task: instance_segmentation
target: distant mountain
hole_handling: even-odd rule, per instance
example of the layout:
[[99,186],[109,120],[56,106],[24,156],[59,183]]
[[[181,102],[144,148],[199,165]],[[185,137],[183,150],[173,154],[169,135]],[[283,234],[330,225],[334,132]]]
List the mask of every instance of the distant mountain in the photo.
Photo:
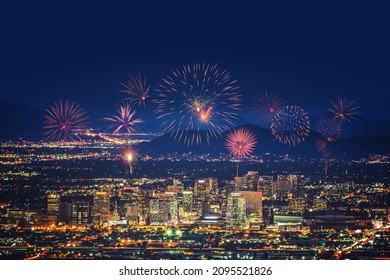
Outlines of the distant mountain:
[[[390,121],[386,120],[375,120],[367,119],[360,117],[358,117],[350,123],[346,122],[342,127],[343,128],[342,135],[344,137],[349,137],[365,135],[370,135],[379,136],[390,135]],[[315,127],[318,122],[320,118],[319,116],[314,116],[310,118],[311,122],[312,129],[315,130]]]
[[[328,144],[328,150],[338,157],[358,157],[372,153],[390,153],[390,121],[380,121],[368,120],[361,117],[349,124],[346,124],[342,137],[338,142]],[[44,111],[21,103],[0,102],[0,139],[15,139],[21,137],[33,140],[37,140],[42,139],[42,130]],[[290,147],[277,142],[271,133],[269,129],[265,129],[255,125],[241,125],[252,130],[256,136],[258,143],[256,146],[255,154],[262,154],[267,153],[279,155],[284,154],[288,154],[296,156],[302,156],[319,157],[320,153],[316,151],[315,142],[322,137],[313,130],[306,141],[298,145]],[[142,143],[139,147],[140,151],[151,154],[192,152],[196,154],[207,153],[215,154],[222,153],[226,153],[225,145],[226,131],[220,138],[212,139],[209,145],[206,143],[189,147],[172,139],[169,134],[157,138],[147,143]],[[150,115],[141,116],[145,122],[139,125],[140,130],[150,132],[160,130],[159,123],[151,113]],[[108,123],[103,121],[101,116],[91,114],[91,127],[97,128],[101,131],[107,131]],[[317,117],[311,117],[312,128],[314,128],[319,118]],[[237,123],[241,124],[246,120],[240,119]]]
[[[295,146],[284,145],[276,141],[270,130],[253,125],[240,126],[251,130],[255,135],[258,142],[254,154],[258,155],[262,155],[267,153],[271,154],[280,155],[288,154],[293,156],[312,157],[320,157],[321,155],[316,149],[316,141],[323,138],[317,132],[312,131],[309,137],[303,142]],[[187,153],[191,152],[195,154],[209,153],[215,155],[221,153],[227,153],[225,146],[225,142],[227,131],[221,137],[212,139],[209,144],[205,143],[198,145],[188,146],[183,143],[179,143],[167,134],[157,138],[147,143],[143,143],[139,145],[139,150],[144,153],[155,154],[162,154]],[[360,157],[372,153],[390,153],[390,148],[388,144],[390,139],[390,136],[361,136],[342,139],[334,143],[329,143],[329,151],[338,157]]]

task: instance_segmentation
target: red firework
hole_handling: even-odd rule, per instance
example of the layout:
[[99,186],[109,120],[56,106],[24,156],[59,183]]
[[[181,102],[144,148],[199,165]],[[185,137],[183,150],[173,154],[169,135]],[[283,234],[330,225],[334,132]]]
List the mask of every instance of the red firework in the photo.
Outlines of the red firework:
[[109,118],[105,118],[105,120],[112,122],[111,128],[115,128],[114,132],[112,133],[116,134],[120,133],[123,129],[125,133],[132,133],[135,131],[134,126],[135,125],[142,122],[142,119],[134,119],[134,116],[136,112],[135,109],[133,112],[130,104],[125,104],[120,106],[119,106],[117,110],[118,111],[118,115],[114,115],[113,117]]
[[65,102],[59,101],[59,103],[54,103],[54,105],[47,109],[47,115],[45,115],[44,127],[42,127],[46,130],[44,133],[45,137],[52,141],[56,141],[60,140],[65,141],[74,141],[80,139],[76,132],[79,130],[85,129],[88,123],[87,124],[88,117],[85,110],[78,105],[72,102],[66,101]]
[[234,130],[227,135],[226,146],[226,147],[232,155],[238,158],[241,158],[249,156],[254,150],[255,146],[257,142],[255,137],[253,133],[248,130],[241,128]]
[[337,101],[333,102],[333,100],[331,103],[333,107],[328,110],[333,114],[333,119],[339,121],[340,123],[349,122],[350,122],[355,119],[360,114],[356,111],[360,108],[359,107],[354,105],[355,104],[355,100],[347,100],[345,96],[344,98],[338,95]]
[[277,111],[281,110],[280,109],[283,105],[283,99],[276,95],[271,92],[266,92],[262,94],[257,98],[257,106],[256,110],[259,111],[261,116],[263,120],[267,121],[269,123],[275,115]]
[[146,79],[141,77],[140,73],[134,75],[130,74],[129,73],[128,78],[126,82],[121,84],[123,87],[123,89],[119,91],[128,94],[128,97],[124,99],[127,100],[132,104],[137,104],[140,106],[142,103],[145,107],[146,98],[147,99],[149,95],[150,86],[147,86]]
[[342,131],[342,128],[339,122],[332,118],[332,114],[328,113],[324,113],[321,117],[319,121],[316,126],[316,130],[323,136],[325,140],[329,142],[333,142],[339,139],[341,135]]

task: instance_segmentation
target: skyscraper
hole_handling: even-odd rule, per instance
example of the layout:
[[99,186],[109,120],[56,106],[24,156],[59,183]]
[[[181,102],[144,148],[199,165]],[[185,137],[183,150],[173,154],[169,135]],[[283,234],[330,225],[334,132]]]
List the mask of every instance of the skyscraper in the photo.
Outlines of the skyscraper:
[[246,216],[249,220],[251,222],[261,222],[262,218],[262,194],[261,192],[249,191],[239,191],[241,192],[236,192],[238,193],[242,195],[242,196],[245,200],[245,204]]
[[110,193],[105,191],[96,191],[93,196],[93,204],[92,213],[93,223],[102,225],[107,223],[110,217]]
[[258,171],[248,171],[248,173],[243,177],[242,184],[240,187],[241,190],[250,191],[257,191],[258,187],[258,180],[259,176],[258,175]]
[[85,225],[90,223],[90,206],[89,202],[85,201],[73,201],[71,205],[71,225]]
[[51,193],[47,195],[47,211],[49,214],[53,214],[57,215],[59,214],[60,196],[59,194],[58,194]]
[[262,192],[262,196],[267,199],[272,199],[274,192],[274,183],[273,176],[260,176],[258,180],[258,187],[257,191],[261,191]]
[[226,216],[230,227],[240,227],[245,225],[246,223],[246,208],[245,199],[241,193],[232,193],[228,196],[227,203],[227,211]]

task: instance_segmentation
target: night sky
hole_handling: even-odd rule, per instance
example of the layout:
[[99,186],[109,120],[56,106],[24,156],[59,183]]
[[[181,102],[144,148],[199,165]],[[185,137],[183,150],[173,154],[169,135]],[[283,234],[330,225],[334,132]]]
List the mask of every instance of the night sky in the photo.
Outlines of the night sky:
[[[245,96],[244,108],[253,102],[254,96],[266,90],[271,91],[283,97],[287,103],[301,105],[312,115],[318,115],[329,106],[331,100],[340,95],[356,100],[362,114],[365,118],[389,120],[390,82],[390,44],[388,40],[390,21],[386,7],[371,5],[314,5],[314,3],[297,6],[293,3],[287,5],[279,3],[274,6],[252,6],[239,1],[237,5],[227,4],[223,1],[213,4],[196,1],[173,3],[169,5],[144,1],[140,4],[123,1],[108,2],[104,5],[93,2],[86,4],[69,4],[65,1],[62,6],[56,2],[41,4],[27,0],[25,4],[18,2],[13,6],[2,5],[0,19],[1,26],[0,101],[19,102],[43,109],[60,99],[68,99],[79,103],[93,114],[100,116],[114,113],[115,105],[125,96],[118,92],[128,73],[140,72],[147,77],[154,89],[162,77],[184,64],[197,62],[218,63],[221,68],[228,69],[239,84],[241,94]],[[153,115],[152,107],[148,112]]]

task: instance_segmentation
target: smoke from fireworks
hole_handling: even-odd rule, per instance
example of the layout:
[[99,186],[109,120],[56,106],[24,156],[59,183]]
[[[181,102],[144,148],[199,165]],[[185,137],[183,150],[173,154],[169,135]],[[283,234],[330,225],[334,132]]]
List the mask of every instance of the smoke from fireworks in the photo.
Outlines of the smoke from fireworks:
[[255,137],[253,133],[248,130],[241,128],[234,130],[227,135],[226,146],[226,147],[230,153],[234,156],[238,158],[241,158],[249,156],[254,150],[255,146],[257,142]]
[[124,83],[122,83],[123,89],[119,91],[128,94],[128,97],[124,99],[127,100],[133,105],[133,104],[137,104],[140,106],[142,103],[145,108],[145,104],[146,100],[149,96],[149,94],[150,86],[147,86],[146,79],[141,77],[140,73],[134,75],[130,74],[128,76],[128,80]]
[[262,94],[257,98],[257,106],[256,110],[260,113],[261,118],[269,124],[272,120],[276,113],[281,108],[283,104],[283,100],[278,96],[274,94],[271,93],[273,92],[266,92]]
[[111,126],[110,127],[115,129],[113,133],[116,134],[120,133],[123,129],[125,133],[132,133],[135,131],[134,126],[135,125],[142,122],[142,119],[134,119],[134,114],[135,116],[136,110],[132,111],[131,105],[127,103],[118,107],[117,112],[118,110],[118,114],[113,116],[114,117],[107,118],[103,118],[106,120],[112,122]]
[[333,102],[334,101],[331,102],[332,106],[333,107],[328,110],[333,114],[333,118],[341,123],[348,122],[350,122],[355,119],[359,113],[357,111],[359,107],[354,105],[355,104],[355,100],[348,100],[344,97],[338,96],[337,101]]
[[86,128],[88,117],[85,110],[78,105],[72,102],[66,101],[65,102],[59,101],[59,103],[56,103],[47,110],[48,115],[45,115],[44,128],[45,130],[44,135],[50,140],[55,141],[59,140],[68,141],[74,141],[79,139],[76,131]]
[[193,65],[186,65],[179,69],[173,71],[170,75],[163,79],[158,88],[158,99],[154,100],[157,105],[155,112],[163,121],[164,132],[170,132],[172,137],[176,140],[184,142],[188,145],[199,144],[204,140],[209,143],[210,138],[220,136],[222,132],[234,125],[234,120],[237,119],[241,97],[237,92],[237,88],[236,81],[231,79],[230,73],[225,70],[222,71],[218,69],[217,65],[203,64],[198,63]]
[[308,114],[300,107],[295,105],[288,105],[290,106],[285,106],[276,111],[275,115],[271,124],[271,129],[272,133],[279,142],[284,144],[295,145],[301,143],[309,135],[310,131],[310,122]]
[[341,126],[339,122],[333,118],[331,113],[326,113],[321,116],[319,121],[316,125],[316,131],[320,133],[324,138],[325,140],[329,142],[333,142],[339,139],[341,135],[342,130]]

